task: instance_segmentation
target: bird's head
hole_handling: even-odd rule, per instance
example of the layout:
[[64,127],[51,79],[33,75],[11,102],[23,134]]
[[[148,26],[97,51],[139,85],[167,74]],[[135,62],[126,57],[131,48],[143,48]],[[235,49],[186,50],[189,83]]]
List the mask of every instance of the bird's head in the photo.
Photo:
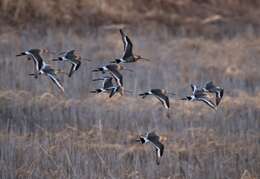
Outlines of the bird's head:
[[161,89],[161,93],[166,95],[167,94],[167,90],[165,89]]
[[123,65],[117,64],[118,70],[125,70],[126,69]]
[[74,52],[75,59],[77,60],[81,60],[82,59],[80,54],[78,53],[80,52]]

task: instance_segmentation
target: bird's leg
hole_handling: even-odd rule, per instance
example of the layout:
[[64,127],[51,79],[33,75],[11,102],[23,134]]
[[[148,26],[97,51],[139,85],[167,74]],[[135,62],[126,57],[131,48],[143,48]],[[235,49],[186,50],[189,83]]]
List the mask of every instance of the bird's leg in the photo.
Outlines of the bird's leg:
[[135,55],[135,57],[138,61],[139,60],[152,61],[150,59],[146,58],[143,57],[139,55]]

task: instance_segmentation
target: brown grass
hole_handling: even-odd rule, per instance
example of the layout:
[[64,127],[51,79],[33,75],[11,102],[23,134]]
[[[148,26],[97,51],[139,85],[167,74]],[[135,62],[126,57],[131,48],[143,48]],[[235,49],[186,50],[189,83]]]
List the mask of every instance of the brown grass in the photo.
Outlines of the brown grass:
[[146,0],[142,1],[136,0],[131,0],[126,2],[122,0],[106,0],[102,1],[98,0],[80,0],[76,1],[68,0],[51,1],[47,0],[27,0],[18,2],[15,0],[2,0],[0,3],[1,14],[0,21],[3,25],[2,30],[6,29],[9,25],[24,28],[32,25],[38,27],[40,24],[42,31],[47,26],[62,26],[80,29],[83,33],[88,26],[94,27],[104,26],[109,28],[115,25],[129,25],[147,27],[147,24],[155,26],[158,25],[170,27],[170,30],[176,34],[189,35],[204,35],[210,37],[233,36],[239,32],[256,31],[258,34],[259,24],[258,18],[259,16],[259,1],[255,0],[244,1],[242,0],[232,0],[228,1],[224,0],[209,0],[205,1],[195,0],[180,0],[174,1],[166,0],[162,1],[158,0]]
[[[126,29],[134,44],[136,52],[152,59],[151,63],[128,64],[129,68],[134,69],[134,73],[123,72],[125,81],[126,89],[134,90],[135,94],[128,94],[122,97],[118,96],[111,99],[104,95],[91,95],[87,92],[100,84],[91,82],[96,75],[89,73],[93,67],[106,63],[110,59],[121,55],[122,48],[121,39],[118,31],[100,29],[97,37],[90,32],[88,36],[79,37],[73,33],[66,33],[62,31],[50,30],[47,35],[42,35],[32,32],[30,36],[20,33],[10,33],[2,34],[1,48],[2,52],[1,65],[0,92],[0,142],[2,178],[169,178],[242,178],[247,176],[244,171],[248,171],[252,178],[259,178],[259,136],[260,84],[258,39],[250,36],[239,36],[235,38],[217,41],[201,38],[178,38],[167,33],[162,33],[158,36],[154,36],[155,32],[145,33],[140,29],[135,32]],[[53,51],[60,51],[72,48],[77,49],[83,57],[88,57],[94,60],[90,63],[84,62],[79,71],[71,79],[59,74],[65,87],[65,95],[60,95],[58,90],[42,75],[39,80],[31,79],[26,75],[32,71],[31,63],[22,58],[15,58],[15,53],[34,46],[39,47],[47,47]],[[152,87],[161,87],[177,93],[176,99],[190,93],[189,83],[193,82],[201,85],[208,80],[212,80],[225,88],[225,95],[216,113],[202,103],[189,103],[171,99],[171,107],[169,111],[163,109],[158,101],[152,98],[143,100],[137,97],[138,93]],[[136,136],[148,130],[156,130],[161,136],[166,148],[160,166],[156,166],[152,149],[148,146],[142,146],[133,142]],[[52,55],[45,55],[46,60],[53,65],[66,70],[69,66],[49,61]]]
[[[260,140],[260,111],[260,39],[258,35],[258,16],[259,2],[254,0],[208,1],[191,0],[179,1],[141,1],[84,1],[50,1],[42,0],[24,1],[2,0],[0,4],[2,15],[0,19],[7,26],[1,26],[0,41],[0,179],[21,178],[120,178],[205,179],[214,178],[225,179],[230,178],[253,179],[260,178]],[[65,87],[65,94],[61,95],[56,87],[43,75],[38,79],[30,78],[27,74],[32,72],[32,64],[24,58],[15,58],[16,53],[29,48],[42,48],[42,46],[56,52],[75,48],[83,57],[93,59],[92,63],[83,61],[80,69],[71,79],[62,74],[58,75]],[[122,97],[116,96],[110,99],[105,95],[93,95],[88,92],[100,85],[90,80],[100,75],[90,73],[92,68],[108,63],[111,59],[121,56],[123,48],[118,28],[122,26],[132,39],[135,52],[151,59],[153,61],[127,65],[134,73],[123,71],[125,88],[135,92]],[[191,92],[190,83],[202,85],[210,79],[225,88],[225,95],[216,112],[201,103],[192,103],[176,100]],[[153,149],[149,146],[137,144],[133,141],[138,135],[151,130],[157,131],[166,147],[160,166],[155,165]],[[178,94],[171,98],[171,110],[165,110],[155,98],[139,99],[138,93],[151,88],[165,88]],[[69,65],[50,61],[54,54],[45,54],[44,59],[55,67],[69,70]]]

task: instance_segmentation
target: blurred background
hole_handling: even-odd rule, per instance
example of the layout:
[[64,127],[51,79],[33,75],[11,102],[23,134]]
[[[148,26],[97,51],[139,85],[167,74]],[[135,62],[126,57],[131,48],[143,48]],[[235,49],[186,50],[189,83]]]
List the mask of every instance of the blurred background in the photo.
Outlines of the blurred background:
[[[56,0],[0,0],[0,179],[19,178],[115,178],[220,179],[260,179],[260,46],[259,29],[260,1],[254,0],[145,0],[141,1],[137,0]],[[33,63],[22,57],[18,58],[14,55],[31,48],[46,48],[57,54],[64,51],[74,49],[84,58],[92,59],[91,63],[82,59],[82,67],[70,78],[61,74],[59,76],[65,88],[65,94],[61,94],[48,78],[42,75],[38,80],[27,75],[33,71]],[[135,72],[123,71],[125,88],[134,92],[109,99],[107,95],[93,95],[88,92],[102,84],[91,80],[102,75],[90,73],[92,69],[122,56],[123,45],[119,31],[121,27],[132,40],[135,53],[151,59],[151,61],[125,65]],[[204,104],[179,101],[179,98],[191,93],[190,82],[201,86],[210,80],[225,89],[225,93],[216,113]],[[159,166],[155,164],[155,156],[153,147],[135,143],[134,138],[148,131],[154,131],[161,136],[162,142],[165,146],[165,151]],[[170,99],[171,107],[168,111],[155,98],[140,99],[137,94],[152,88],[164,88],[178,95]],[[44,59],[54,67],[69,70],[70,65],[51,61],[55,54],[43,54]]]

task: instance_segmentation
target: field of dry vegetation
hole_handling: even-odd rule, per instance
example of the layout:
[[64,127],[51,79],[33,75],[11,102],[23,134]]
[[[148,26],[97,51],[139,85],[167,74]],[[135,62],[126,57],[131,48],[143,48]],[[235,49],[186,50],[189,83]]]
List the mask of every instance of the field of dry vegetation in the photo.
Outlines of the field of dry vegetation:
[[[38,0],[17,1],[13,0],[0,0],[0,35],[0,179],[27,178],[45,179],[50,178],[91,178],[190,179],[260,179],[260,44],[259,27],[260,3],[256,0],[208,0],[204,1],[200,0],[145,0],[141,1],[105,0],[60,0],[56,1]],[[32,62],[14,56],[19,52],[31,48],[43,48],[47,48],[54,52],[75,49],[84,57],[92,59],[91,63],[83,59],[81,69],[70,78],[65,75],[59,75],[65,88],[65,94],[60,94],[58,89],[45,76],[35,79],[27,75],[33,71]],[[132,40],[136,53],[152,59],[152,61],[125,65],[135,72],[123,71],[125,88],[134,92],[121,97],[116,96],[110,100],[106,95],[93,95],[88,92],[100,85],[92,80],[100,75],[91,73],[93,68],[107,63],[113,59],[122,55],[123,47],[118,28],[123,28]],[[225,88],[225,95],[217,111],[213,111],[204,104],[184,102],[177,99],[191,92],[190,83],[203,85],[208,79]],[[134,141],[137,136],[151,130],[161,135],[162,142],[166,148],[160,166],[156,165],[153,150],[149,145],[140,145]],[[144,100],[138,97],[138,93],[151,88],[165,88],[178,94],[171,98],[171,109],[164,109],[156,99],[148,98]],[[69,65],[50,61],[54,54],[44,54],[46,61],[55,67],[69,70]]]

